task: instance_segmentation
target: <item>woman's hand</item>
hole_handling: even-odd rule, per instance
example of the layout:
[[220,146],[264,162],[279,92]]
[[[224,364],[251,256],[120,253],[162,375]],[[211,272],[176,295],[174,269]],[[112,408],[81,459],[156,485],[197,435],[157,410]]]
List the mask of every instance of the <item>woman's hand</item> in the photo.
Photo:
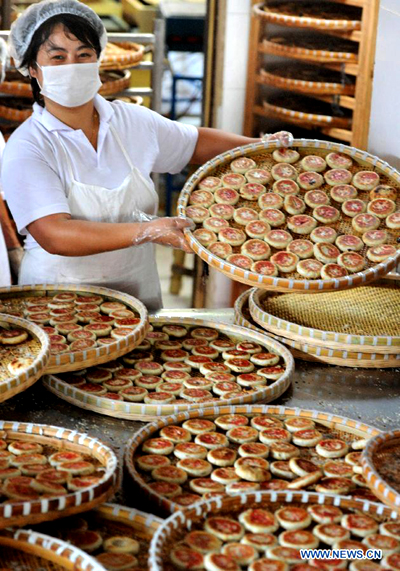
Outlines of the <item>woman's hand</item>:
[[278,141],[281,147],[286,147],[290,146],[293,142],[293,136],[290,132],[284,131],[279,131],[279,132],[272,134],[265,135],[262,139],[264,141]]
[[176,217],[169,218],[165,217],[153,220],[149,222],[141,223],[141,231],[138,236],[133,239],[133,245],[136,246],[145,243],[151,242],[176,249],[180,249],[187,253],[193,253],[186,238],[185,237],[183,231],[186,228],[193,228],[193,224],[192,220]]

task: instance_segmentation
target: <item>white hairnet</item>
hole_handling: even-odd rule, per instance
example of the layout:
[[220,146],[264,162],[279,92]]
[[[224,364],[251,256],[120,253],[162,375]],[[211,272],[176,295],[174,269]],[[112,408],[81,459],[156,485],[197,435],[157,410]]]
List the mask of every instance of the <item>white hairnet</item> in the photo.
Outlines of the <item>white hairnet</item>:
[[83,18],[95,29],[99,36],[99,40],[102,51],[104,50],[107,42],[107,34],[104,26],[100,18],[91,8],[76,0],[42,0],[44,1],[29,6],[16,21],[12,24],[9,39],[9,48],[10,56],[14,59],[15,65],[23,75],[27,76],[29,72],[28,69],[20,67],[25,54],[37,29],[46,21],[54,16],[62,14],[71,14]]
[[0,39],[0,82],[1,84],[4,80],[6,70],[7,56],[7,45],[5,41],[1,38]]

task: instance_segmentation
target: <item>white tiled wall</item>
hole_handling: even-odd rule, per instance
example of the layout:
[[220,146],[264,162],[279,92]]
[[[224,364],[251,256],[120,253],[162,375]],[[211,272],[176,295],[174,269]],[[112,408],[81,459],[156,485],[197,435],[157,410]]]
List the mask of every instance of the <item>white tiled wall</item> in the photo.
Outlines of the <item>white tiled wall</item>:
[[398,110],[400,87],[400,68],[399,63],[400,43],[400,0],[381,0],[378,29],[371,115],[369,142],[369,151],[385,160],[392,166],[400,169],[400,123]]

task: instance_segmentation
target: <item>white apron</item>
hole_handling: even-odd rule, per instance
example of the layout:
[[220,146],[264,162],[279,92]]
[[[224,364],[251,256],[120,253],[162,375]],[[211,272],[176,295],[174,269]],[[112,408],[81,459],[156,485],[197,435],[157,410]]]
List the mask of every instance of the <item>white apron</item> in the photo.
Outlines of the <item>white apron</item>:
[[[109,287],[132,295],[138,298],[150,309],[159,309],[162,305],[160,284],[155,259],[153,244],[145,244],[140,246],[87,256],[71,257],[52,255],[39,246],[25,252],[21,267],[19,279],[20,284],[66,283],[75,284],[88,284]],[[158,197],[154,188],[132,163],[115,129],[110,126],[112,134],[129,164],[130,172],[120,186],[113,189],[80,183],[74,178],[71,160],[61,139],[57,136],[63,148],[71,180],[70,186],[67,190],[67,198],[72,218],[82,220],[113,223],[132,222],[134,211],[138,210],[151,215],[155,215],[158,207]]]

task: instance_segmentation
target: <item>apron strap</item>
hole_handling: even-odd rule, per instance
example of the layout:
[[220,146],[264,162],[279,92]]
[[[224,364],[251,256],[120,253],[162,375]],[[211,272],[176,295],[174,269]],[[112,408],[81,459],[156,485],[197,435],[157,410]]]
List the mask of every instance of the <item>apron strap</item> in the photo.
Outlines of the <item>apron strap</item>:
[[110,129],[118,144],[129,166],[131,171],[135,168],[122,142],[117,132],[114,127],[110,124]]

